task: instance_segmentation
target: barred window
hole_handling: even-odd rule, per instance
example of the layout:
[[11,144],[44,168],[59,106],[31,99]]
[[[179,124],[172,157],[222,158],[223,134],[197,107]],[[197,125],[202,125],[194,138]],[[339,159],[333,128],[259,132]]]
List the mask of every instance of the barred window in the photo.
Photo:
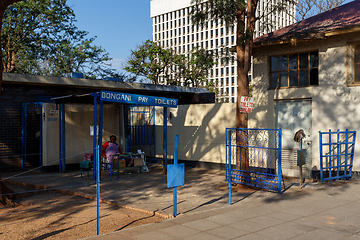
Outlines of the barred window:
[[318,67],[319,63],[318,52],[308,52],[288,55],[276,56],[270,58],[270,89],[292,87],[297,87],[314,85],[318,85]]

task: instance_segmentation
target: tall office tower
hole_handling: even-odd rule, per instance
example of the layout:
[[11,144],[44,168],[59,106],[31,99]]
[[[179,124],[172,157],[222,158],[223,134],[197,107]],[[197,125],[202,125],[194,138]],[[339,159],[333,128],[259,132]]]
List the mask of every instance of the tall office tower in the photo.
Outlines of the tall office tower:
[[[236,45],[236,40],[235,36],[236,26],[227,28],[224,24],[219,21],[210,21],[200,27],[192,25],[190,16],[191,8],[191,0],[151,0],[151,17],[153,20],[153,41],[166,48],[171,48],[178,53],[184,54],[191,51],[194,47],[200,47],[209,50],[215,50],[224,47],[230,47]],[[217,99],[220,100],[224,98],[224,96],[228,96],[229,102],[236,102],[237,90],[237,79],[236,65],[237,63],[233,57],[227,64],[220,61],[210,71],[209,76],[209,80],[215,83],[218,91]],[[295,23],[296,6],[292,4],[288,7],[287,13],[275,13],[266,17],[274,22],[273,28],[268,31],[261,26],[258,20],[255,27],[255,37],[259,36],[286,26]],[[271,4],[275,0],[261,0],[258,6],[257,12],[257,16],[262,16],[265,11],[266,15],[267,4]],[[251,71],[249,75],[251,80]]]

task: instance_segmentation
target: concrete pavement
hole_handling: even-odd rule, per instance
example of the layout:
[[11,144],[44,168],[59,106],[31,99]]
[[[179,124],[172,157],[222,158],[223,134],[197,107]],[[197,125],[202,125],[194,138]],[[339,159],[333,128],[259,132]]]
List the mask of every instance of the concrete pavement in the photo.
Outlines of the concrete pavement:
[[360,239],[360,181],[354,181],[345,183],[341,181],[330,184],[309,184],[300,190],[295,184],[282,195],[263,191],[258,191],[237,202],[230,206],[225,204],[221,207],[187,214],[183,214],[173,219],[169,219],[159,223],[154,223],[103,235],[95,236],[87,239],[132,239],[162,239],[166,240],[177,239],[197,240],[238,239],[249,239],[253,240],[260,239],[292,239],[296,240],[321,239]]
[[[158,223],[148,224],[103,235],[94,236],[89,239],[208,239],[332,239],[360,239],[360,181],[339,181],[325,184],[315,183],[306,183],[304,189],[299,189],[298,183],[285,182],[287,189],[283,194],[265,191],[245,191],[232,194],[232,205],[228,206],[228,194],[226,190],[225,173],[219,170],[206,170],[194,168],[186,172],[185,186],[178,188],[178,216]],[[145,174],[120,175],[119,179],[110,181],[108,175],[103,175],[101,186],[101,198],[108,203],[126,206],[156,213],[163,216],[168,216],[172,214],[172,189],[166,188],[166,178],[157,165],[150,166],[150,172]],[[79,172],[61,173],[33,173],[8,178],[8,180],[41,187],[53,188],[82,196],[94,198],[96,194],[94,183],[92,176],[80,178]],[[3,174],[4,179],[10,176],[14,176],[14,173]]]

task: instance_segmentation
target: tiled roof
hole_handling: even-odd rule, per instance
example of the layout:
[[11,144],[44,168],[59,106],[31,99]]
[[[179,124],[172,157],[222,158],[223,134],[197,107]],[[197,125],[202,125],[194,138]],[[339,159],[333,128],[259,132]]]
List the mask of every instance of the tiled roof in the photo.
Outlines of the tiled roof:
[[349,29],[360,25],[360,0],[356,0],[351,2],[335,8],[326,12],[319,14],[309,18],[297,23],[290,25],[286,27],[254,39],[254,45],[260,45],[267,42],[288,41],[293,40],[316,39],[325,37],[325,34],[335,31]]

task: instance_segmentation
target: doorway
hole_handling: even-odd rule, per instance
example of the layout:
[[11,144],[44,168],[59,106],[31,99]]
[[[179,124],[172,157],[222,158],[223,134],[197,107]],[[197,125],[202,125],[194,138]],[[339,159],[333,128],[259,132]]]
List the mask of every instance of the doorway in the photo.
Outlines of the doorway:
[[276,102],[276,127],[282,129],[282,167],[284,176],[299,177],[299,169],[297,165],[297,151],[299,148],[299,143],[294,141],[294,135],[298,130],[303,129],[306,136],[303,140],[302,145],[302,149],[306,149],[306,164],[303,166],[304,176],[309,178],[311,173],[312,159],[311,149],[312,137],[311,135],[312,131],[312,115],[311,100],[298,100],[288,101],[282,100]]

